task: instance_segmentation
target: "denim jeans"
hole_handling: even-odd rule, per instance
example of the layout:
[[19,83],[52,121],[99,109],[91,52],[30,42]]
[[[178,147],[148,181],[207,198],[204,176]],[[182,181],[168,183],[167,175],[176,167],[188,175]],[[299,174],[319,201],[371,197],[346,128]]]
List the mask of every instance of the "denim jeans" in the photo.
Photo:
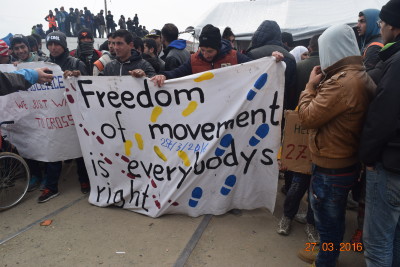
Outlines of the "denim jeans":
[[364,234],[365,258],[368,267],[373,266],[400,266],[400,179],[400,175],[386,170],[383,168],[382,164],[378,163],[374,171],[367,171],[366,179],[367,181],[366,190],[366,204],[364,226]]
[[[301,200],[309,187],[310,183],[310,175],[294,172],[292,172],[293,176],[290,188],[287,192],[284,204],[284,216],[288,217],[292,220],[298,212]],[[307,223],[314,225],[314,215],[311,208],[309,200],[308,202],[307,217]]]
[[61,174],[62,168],[62,161],[59,161],[55,162],[48,162],[46,165],[46,170],[47,178],[45,182],[45,188],[48,189],[53,192],[58,192],[58,182]]
[[[345,230],[345,217],[347,198],[350,189],[358,177],[358,168],[354,166],[354,170],[340,174],[325,173],[319,172],[314,164],[313,168],[310,186],[310,200],[311,206],[314,212],[315,225],[320,235],[320,249],[316,261],[316,267],[334,267],[339,256],[340,243],[343,241],[343,237]],[[337,170],[332,169],[328,169],[333,172]]]

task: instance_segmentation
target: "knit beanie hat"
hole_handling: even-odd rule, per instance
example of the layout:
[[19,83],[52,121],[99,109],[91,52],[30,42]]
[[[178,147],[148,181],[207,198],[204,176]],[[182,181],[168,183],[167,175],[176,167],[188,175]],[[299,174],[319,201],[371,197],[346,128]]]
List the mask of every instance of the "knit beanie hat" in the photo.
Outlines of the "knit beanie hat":
[[13,49],[14,45],[21,43],[24,43],[30,50],[30,46],[27,38],[21,34],[16,34],[11,38],[10,39],[10,48]]
[[9,48],[7,44],[7,43],[2,40],[0,40],[0,56],[8,56],[9,54]]
[[397,28],[400,28],[400,0],[390,0],[386,5],[382,6],[379,16],[382,20],[388,24]]
[[204,26],[201,32],[199,39],[199,46],[202,47],[210,47],[217,50],[220,50],[221,46],[221,34],[219,28],[215,27],[210,24],[206,24],[208,25]]
[[48,44],[52,42],[56,43],[60,45],[66,50],[68,49],[67,46],[66,35],[63,33],[59,31],[55,31],[50,33],[49,33],[46,38],[46,46],[48,49]]
[[94,38],[92,33],[89,29],[85,29],[85,28],[81,30],[80,30],[78,34],[78,41],[79,43],[81,39],[85,38],[89,38],[93,40],[94,40]]

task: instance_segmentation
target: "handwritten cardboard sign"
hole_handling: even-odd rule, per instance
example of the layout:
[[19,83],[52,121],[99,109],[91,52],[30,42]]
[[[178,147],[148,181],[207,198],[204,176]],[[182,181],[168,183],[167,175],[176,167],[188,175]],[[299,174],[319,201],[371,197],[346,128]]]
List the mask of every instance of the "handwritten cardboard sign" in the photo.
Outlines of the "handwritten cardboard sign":
[[301,127],[299,117],[297,111],[285,110],[285,123],[284,136],[282,148],[282,154],[281,158],[282,166],[287,167],[288,170],[301,173],[307,174],[311,174],[311,159],[309,150],[308,145],[308,134],[310,130],[307,130]]

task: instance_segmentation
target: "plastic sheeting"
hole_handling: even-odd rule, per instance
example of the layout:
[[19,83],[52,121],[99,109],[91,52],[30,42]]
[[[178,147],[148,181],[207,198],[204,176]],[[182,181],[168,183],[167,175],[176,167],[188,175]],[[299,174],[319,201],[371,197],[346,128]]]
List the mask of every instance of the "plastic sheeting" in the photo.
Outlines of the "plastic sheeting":
[[321,33],[327,28],[332,25],[339,24],[347,24],[351,26],[355,26],[357,22],[359,12],[365,9],[370,8],[380,9],[389,0],[288,0],[262,0],[258,1],[249,1],[220,3],[195,25],[196,36],[200,34],[202,28],[207,24],[211,24],[217,27],[222,31],[227,26],[231,27],[236,36],[236,40],[250,40],[253,33],[264,20],[274,20],[280,25],[281,30],[292,33],[295,41],[309,38],[316,34]]

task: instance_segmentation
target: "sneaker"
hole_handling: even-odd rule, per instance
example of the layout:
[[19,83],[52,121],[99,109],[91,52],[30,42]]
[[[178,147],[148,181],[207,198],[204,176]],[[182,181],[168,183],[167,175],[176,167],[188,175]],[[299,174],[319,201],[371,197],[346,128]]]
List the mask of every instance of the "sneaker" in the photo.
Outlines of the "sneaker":
[[[350,241],[350,244],[356,244],[360,243],[362,245],[359,247],[363,248],[362,244],[363,240],[362,242],[363,231],[359,229],[357,229],[355,233],[353,235]],[[361,250],[357,250],[357,249],[353,251],[359,252],[362,252],[362,248]],[[358,246],[357,247],[358,249]]]
[[31,176],[30,180],[29,181],[29,185],[27,191],[28,192],[34,191],[35,190],[39,188],[40,182],[40,178],[36,176]]
[[285,235],[289,235],[291,227],[291,221],[292,221],[289,217],[283,216],[280,221],[278,225],[278,229],[277,230],[278,234]]
[[306,224],[307,222],[306,218],[307,214],[305,213],[297,213],[294,218],[294,220],[302,224]]
[[81,183],[81,192],[84,194],[86,194],[90,192],[90,184],[88,183]]
[[314,225],[310,224],[306,224],[305,228],[305,232],[307,235],[308,241],[311,243],[318,243],[320,242],[320,238],[319,234]]
[[300,249],[297,254],[298,258],[305,262],[309,263],[310,264],[314,264],[318,254],[319,250],[320,249],[316,246],[314,249],[309,251],[304,249]]
[[51,199],[59,195],[59,192],[53,192],[48,189],[44,189],[43,193],[42,194],[38,199],[38,203],[42,203],[46,202]]

